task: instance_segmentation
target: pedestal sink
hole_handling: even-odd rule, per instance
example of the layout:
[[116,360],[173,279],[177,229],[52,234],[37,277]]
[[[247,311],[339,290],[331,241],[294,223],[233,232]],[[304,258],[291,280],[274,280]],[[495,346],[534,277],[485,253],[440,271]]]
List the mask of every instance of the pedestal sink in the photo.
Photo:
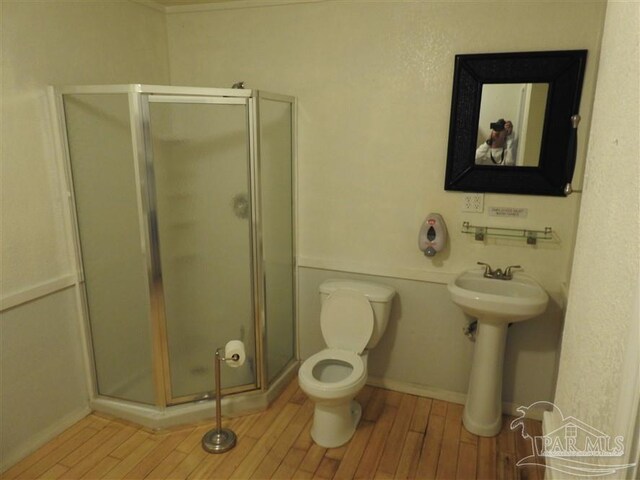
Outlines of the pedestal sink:
[[467,399],[463,415],[463,424],[469,432],[482,436],[494,436],[500,432],[502,421],[502,384],[504,354],[508,324],[526,320],[540,315],[547,308],[548,296],[546,292],[535,279],[522,273],[514,273],[512,279],[506,280],[484,277],[484,269],[475,269],[463,272],[447,285],[452,299],[465,313],[477,318],[478,325]]

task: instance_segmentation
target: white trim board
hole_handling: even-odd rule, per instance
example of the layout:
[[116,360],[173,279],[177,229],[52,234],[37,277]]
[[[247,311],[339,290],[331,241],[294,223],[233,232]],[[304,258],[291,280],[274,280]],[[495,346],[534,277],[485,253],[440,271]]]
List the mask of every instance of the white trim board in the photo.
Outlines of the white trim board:
[[[402,280],[406,280],[445,285],[452,281],[461,272],[428,271],[428,270],[401,267],[397,267],[392,265],[368,264],[354,263],[344,261],[301,256],[298,257],[296,267],[358,274],[384,277]],[[562,310],[566,307],[568,290],[566,291],[563,284],[562,290],[558,291],[546,290],[550,296],[559,306]]]
[[456,277],[459,272],[448,272],[428,271],[421,269],[406,268],[389,265],[363,264],[301,256],[302,257],[298,257],[297,267],[311,268],[369,275],[419,281],[440,284],[447,284]]
[[[405,382],[376,377],[368,377],[367,384],[373,386],[410,394],[463,405],[466,403],[467,393],[456,392]],[[502,402],[502,413],[514,416],[519,416],[520,414],[517,410],[521,405],[509,402]],[[543,411],[534,409],[529,412],[528,418],[536,420],[543,420]]]
[[0,300],[0,311],[4,311],[60,291],[74,286],[77,282],[75,274],[68,274],[58,278],[52,279],[20,291],[4,295]]

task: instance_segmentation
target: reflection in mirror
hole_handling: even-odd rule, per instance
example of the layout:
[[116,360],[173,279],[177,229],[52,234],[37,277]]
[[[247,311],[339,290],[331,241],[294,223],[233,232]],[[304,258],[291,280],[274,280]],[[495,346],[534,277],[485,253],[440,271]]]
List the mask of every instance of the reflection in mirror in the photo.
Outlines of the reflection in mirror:
[[476,165],[503,166],[538,167],[540,158],[543,130],[549,85],[548,83],[508,83],[506,84],[483,84],[482,89],[475,163]]

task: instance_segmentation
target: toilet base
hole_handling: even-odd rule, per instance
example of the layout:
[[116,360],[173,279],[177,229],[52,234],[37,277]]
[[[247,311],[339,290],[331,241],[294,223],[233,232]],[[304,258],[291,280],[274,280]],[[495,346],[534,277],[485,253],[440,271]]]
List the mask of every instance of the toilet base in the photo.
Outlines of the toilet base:
[[359,403],[355,400],[351,400],[337,405],[325,405],[316,403],[314,414],[313,424],[311,430],[311,436],[315,443],[324,448],[333,448],[341,446],[350,440],[354,433],[362,415],[362,409]]

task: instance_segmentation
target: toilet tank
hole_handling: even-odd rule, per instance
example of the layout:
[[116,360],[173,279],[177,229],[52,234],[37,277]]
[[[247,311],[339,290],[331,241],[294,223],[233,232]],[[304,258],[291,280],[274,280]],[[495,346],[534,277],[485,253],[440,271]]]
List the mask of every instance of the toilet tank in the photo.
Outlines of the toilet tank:
[[373,282],[344,279],[331,279],[323,282],[319,288],[322,303],[332,293],[338,290],[352,290],[362,294],[367,298],[371,305],[374,315],[374,326],[372,334],[366,348],[374,348],[384,333],[387,326],[392,304],[393,298],[396,292],[394,288],[386,285]]

